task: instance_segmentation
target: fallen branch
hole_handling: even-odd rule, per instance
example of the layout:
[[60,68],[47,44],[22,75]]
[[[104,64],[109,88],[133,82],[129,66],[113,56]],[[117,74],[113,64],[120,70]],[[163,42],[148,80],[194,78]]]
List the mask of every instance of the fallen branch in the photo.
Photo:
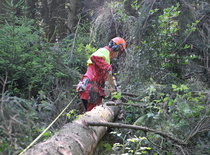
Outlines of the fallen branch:
[[117,123],[101,122],[93,122],[87,121],[87,123],[86,121],[87,125],[92,126],[104,126],[108,127],[121,128],[125,128],[137,130],[141,130],[146,132],[150,132],[161,135],[162,136],[166,138],[168,138],[173,141],[181,145],[187,145],[187,143],[179,139],[175,138],[170,135],[163,132],[152,129],[151,129],[147,127],[132,125]]
[[186,139],[185,141],[189,141],[189,139],[190,139],[196,135],[197,134],[202,132],[209,131],[210,129],[210,124],[209,126],[210,118],[210,117],[204,117],[196,124],[195,128],[194,128]]
[[124,95],[134,97],[138,97],[140,95],[129,93],[125,92],[121,92],[121,95]]
[[105,104],[108,106],[121,106],[119,105],[128,106],[133,106],[142,108],[143,107],[148,107],[145,105],[136,104],[124,103],[120,103],[112,102],[114,103],[110,102]]

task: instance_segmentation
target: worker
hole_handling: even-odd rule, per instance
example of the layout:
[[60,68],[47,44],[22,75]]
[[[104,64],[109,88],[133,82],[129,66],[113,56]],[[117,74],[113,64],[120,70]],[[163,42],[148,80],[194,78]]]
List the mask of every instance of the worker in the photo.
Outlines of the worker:
[[108,74],[112,74],[112,67],[110,63],[110,59],[114,58],[118,58],[119,55],[125,52],[126,47],[126,43],[124,39],[120,37],[116,37],[112,39],[111,40],[108,45],[102,48],[100,48],[95,52],[91,55],[87,62],[87,70],[85,74],[81,77],[80,81],[77,86],[76,90],[79,94],[80,99],[82,100],[85,111],[91,111],[95,106],[100,104],[102,100],[102,99],[105,95],[103,88],[105,87],[105,83],[107,80]]

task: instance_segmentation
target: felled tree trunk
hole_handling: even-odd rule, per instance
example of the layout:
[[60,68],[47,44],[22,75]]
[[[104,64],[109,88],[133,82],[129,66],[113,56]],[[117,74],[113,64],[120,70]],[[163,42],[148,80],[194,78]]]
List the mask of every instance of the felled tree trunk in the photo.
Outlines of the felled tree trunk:
[[92,154],[99,141],[107,131],[107,127],[99,126],[87,126],[86,121],[112,122],[120,109],[116,106],[106,106],[105,104],[96,107],[92,110],[80,116],[78,120],[72,122],[67,124],[56,134],[44,142],[38,143],[40,144],[35,145],[24,153],[24,155],[59,155],[57,154],[64,155],[88,155]]

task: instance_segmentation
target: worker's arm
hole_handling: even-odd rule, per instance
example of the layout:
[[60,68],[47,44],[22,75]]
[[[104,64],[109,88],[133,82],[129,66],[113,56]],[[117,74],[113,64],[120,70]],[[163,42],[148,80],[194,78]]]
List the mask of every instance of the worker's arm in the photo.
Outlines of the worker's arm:
[[108,72],[109,71],[113,70],[112,69],[111,65],[107,63],[103,57],[99,57],[99,56],[92,55],[90,58],[93,63],[103,70]]

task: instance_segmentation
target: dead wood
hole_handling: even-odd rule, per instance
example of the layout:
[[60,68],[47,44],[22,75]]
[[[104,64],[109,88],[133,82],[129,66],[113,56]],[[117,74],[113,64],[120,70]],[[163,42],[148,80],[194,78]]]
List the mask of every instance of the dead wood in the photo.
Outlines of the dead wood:
[[120,105],[125,106],[131,106],[143,108],[141,107],[147,107],[147,105],[135,104],[126,103],[118,102],[120,103],[114,102],[109,102],[105,105],[110,106],[122,106]]
[[95,122],[87,121],[89,122],[85,122],[90,126],[104,126],[108,127],[121,128],[126,128],[130,129],[141,130],[147,132],[151,132],[157,134],[158,134],[173,141],[178,144],[183,145],[187,145],[187,143],[182,140],[175,138],[168,134],[163,132],[159,131],[146,127],[134,125],[123,124],[119,123],[101,122],[99,122],[93,121]]
[[123,95],[134,97],[138,97],[139,95],[131,93],[123,92],[120,93]]
[[54,155],[60,154],[65,155],[88,155],[92,154],[99,141],[107,131],[107,127],[97,126],[87,126],[87,121],[108,122],[113,121],[119,110],[119,107],[115,106],[110,107],[104,104],[96,107],[92,110],[82,115],[76,120],[71,123],[66,124],[64,127],[53,136],[44,142],[39,143],[28,150],[23,154],[26,155],[49,155],[47,154]]

